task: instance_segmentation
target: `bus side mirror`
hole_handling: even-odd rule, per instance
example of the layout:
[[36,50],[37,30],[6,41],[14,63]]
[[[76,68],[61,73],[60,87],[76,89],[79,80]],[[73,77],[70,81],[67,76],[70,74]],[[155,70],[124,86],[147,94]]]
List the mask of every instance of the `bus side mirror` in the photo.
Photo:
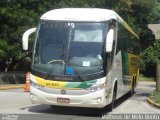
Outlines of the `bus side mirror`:
[[110,29],[107,35],[106,42],[106,52],[111,52],[112,50],[114,38],[114,29]]
[[36,31],[36,28],[32,28],[28,30],[23,34],[22,41],[22,46],[23,50],[28,50],[28,39],[31,34]]

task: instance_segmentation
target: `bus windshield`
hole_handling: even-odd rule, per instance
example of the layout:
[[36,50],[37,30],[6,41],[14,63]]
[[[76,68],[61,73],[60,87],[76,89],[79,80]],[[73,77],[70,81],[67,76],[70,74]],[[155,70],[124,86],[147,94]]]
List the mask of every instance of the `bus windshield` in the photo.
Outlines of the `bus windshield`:
[[98,75],[103,74],[104,72],[104,51],[105,47],[104,44],[108,27],[107,23],[102,23],[76,22],[68,22],[46,21],[41,21],[38,28],[36,39],[34,47],[33,56],[32,69],[37,72],[51,76],[92,76],[93,74]]

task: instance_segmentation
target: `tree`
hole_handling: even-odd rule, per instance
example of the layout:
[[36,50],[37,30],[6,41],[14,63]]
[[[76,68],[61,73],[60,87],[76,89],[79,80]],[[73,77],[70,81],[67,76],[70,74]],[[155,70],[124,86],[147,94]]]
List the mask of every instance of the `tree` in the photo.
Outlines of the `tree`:
[[[102,8],[106,8],[115,10],[136,32],[137,30],[137,32],[139,36],[140,34],[142,43],[146,43],[145,47],[143,47],[143,50],[149,46],[151,44],[147,44],[149,40],[146,40],[150,37],[146,37],[144,36],[148,35],[147,25],[149,23],[153,23],[158,21],[160,16],[159,13],[160,12],[159,1],[157,0],[46,0],[1,0],[0,3],[0,62],[1,70],[5,70],[5,68],[11,70],[21,61],[23,61],[23,59],[31,54],[31,51],[26,52],[22,51],[21,45],[21,41],[22,35],[28,28],[35,27],[37,24],[40,16],[44,13],[52,9],[58,8],[71,7],[85,7]],[[150,42],[154,41],[151,38]],[[6,64],[6,60],[9,64]],[[9,61],[12,59],[11,63]]]
[[[1,4],[0,9],[0,49],[0,55],[1,61],[0,59],[1,65],[1,70],[3,70],[7,71],[10,66],[10,65],[15,64],[18,62],[21,57],[26,56],[26,53],[23,52],[21,48],[21,44],[22,32],[23,32],[30,27],[35,26],[38,16],[34,11],[29,9],[30,10],[25,9],[21,4],[16,2],[16,0],[11,1],[7,0],[9,1],[2,1],[0,2],[4,4]],[[2,66],[3,63],[3,68]]]
[[160,40],[157,40],[153,45],[153,46],[148,47],[145,51],[141,53],[141,72],[146,76],[150,76],[155,77],[156,73],[156,69],[157,57],[160,58],[160,48],[159,50],[160,46]]
[[159,91],[160,91],[160,58],[157,59],[156,68],[156,90]]

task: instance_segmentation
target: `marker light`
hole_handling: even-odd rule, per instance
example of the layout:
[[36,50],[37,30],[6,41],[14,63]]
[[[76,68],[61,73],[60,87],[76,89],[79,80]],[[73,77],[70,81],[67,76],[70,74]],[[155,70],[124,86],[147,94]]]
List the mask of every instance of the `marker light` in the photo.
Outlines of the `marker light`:
[[45,87],[32,81],[30,81],[31,86],[38,89]]
[[102,98],[98,98],[97,101],[97,103],[100,103],[102,100]]

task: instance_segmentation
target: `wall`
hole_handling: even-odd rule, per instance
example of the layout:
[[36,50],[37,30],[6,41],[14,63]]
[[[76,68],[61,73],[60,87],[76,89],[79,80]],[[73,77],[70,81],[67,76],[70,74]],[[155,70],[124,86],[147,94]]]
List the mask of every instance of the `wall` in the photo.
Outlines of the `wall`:
[[154,32],[155,36],[156,39],[160,39],[160,24],[149,24],[148,27],[150,29]]
[[0,72],[0,84],[24,84],[26,79],[26,72],[21,72],[15,71],[13,72]]

